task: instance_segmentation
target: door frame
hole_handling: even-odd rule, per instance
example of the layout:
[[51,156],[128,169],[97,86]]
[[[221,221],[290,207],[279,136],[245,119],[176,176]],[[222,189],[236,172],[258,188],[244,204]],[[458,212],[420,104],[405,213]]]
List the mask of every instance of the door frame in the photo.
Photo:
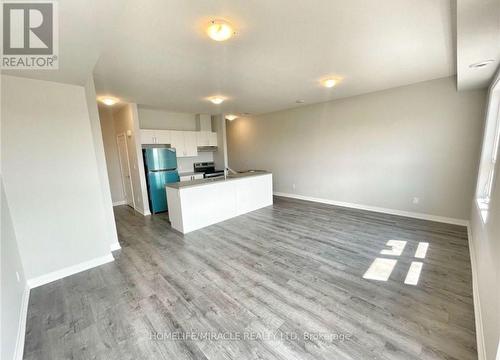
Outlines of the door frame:
[[[127,137],[126,133],[121,133],[117,134],[116,139],[118,154],[120,165],[120,169],[122,177],[121,178],[124,191],[125,199],[126,197],[126,185],[124,179],[123,161],[122,157],[120,153],[119,144],[119,138],[123,137],[124,139],[126,154],[126,159],[128,167],[128,174],[130,181],[131,190],[132,196],[132,204],[134,209],[136,209],[134,189],[133,184],[131,171],[129,157],[128,144]],[[129,206],[129,204],[126,198],[125,200]]]

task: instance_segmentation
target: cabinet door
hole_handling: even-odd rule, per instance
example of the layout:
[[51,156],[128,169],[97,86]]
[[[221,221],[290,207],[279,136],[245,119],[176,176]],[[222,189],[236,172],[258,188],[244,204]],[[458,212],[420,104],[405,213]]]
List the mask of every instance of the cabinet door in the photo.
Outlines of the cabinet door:
[[197,133],[196,131],[197,145],[198,146],[208,146],[209,144],[209,132],[205,131],[198,131]]
[[180,176],[180,180],[181,182],[188,181],[192,180],[192,176],[190,175],[183,175],[185,176]]
[[156,130],[156,140],[158,144],[171,144],[171,131],[167,130]]
[[171,147],[176,149],[176,156],[178,157],[182,157],[187,156],[186,154],[184,138],[184,132],[180,131],[171,131],[170,134],[170,141]]
[[218,146],[217,133],[215,132],[210,132],[208,133],[209,141],[209,146]]
[[196,132],[192,131],[185,131],[184,134],[184,141],[185,149],[184,156],[188,156],[191,157],[196,156],[198,155],[197,146],[197,141]]
[[156,136],[156,131],[154,130],[147,130],[141,129],[140,132],[140,136],[141,144],[155,144]]

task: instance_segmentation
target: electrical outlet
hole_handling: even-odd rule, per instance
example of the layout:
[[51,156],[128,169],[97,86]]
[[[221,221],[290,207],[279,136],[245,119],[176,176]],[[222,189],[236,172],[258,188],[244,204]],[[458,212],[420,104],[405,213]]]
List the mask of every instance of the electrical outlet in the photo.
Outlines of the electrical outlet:
[[296,185],[294,184],[292,184],[292,189],[295,190],[296,189]]
[[20,282],[21,279],[20,278],[19,272],[16,271],[15,274],[16,274],[17,282]]
[[418,197],[413,197],[412,202],[414,204],[419,204],[420,200]]

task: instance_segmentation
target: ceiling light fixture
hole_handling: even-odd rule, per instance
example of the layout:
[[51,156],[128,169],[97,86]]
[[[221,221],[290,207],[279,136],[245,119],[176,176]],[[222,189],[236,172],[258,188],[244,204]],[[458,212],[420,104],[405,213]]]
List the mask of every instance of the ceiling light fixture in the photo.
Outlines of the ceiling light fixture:
[[232,121],[238,118],[238,116],[233,114],[227,114],[225,117],[227,120]]
[[331,88],[335,86],[337,84],[337,80],[330,78],[322,81],[323,86],[327,88]]
[[469,64],[469,68],[481,68],[486,66],[494,62],[494,60],[493,59],[489,59],[484,61],[483,61],[471,64],[470,66]]
[[108,106],[112,106],[119,102],[120,101],[116,98],[110,97],[103,97],[99,99],[99,101]]
[[223,101],[224,103],[225,98],[224,98],[220,96],[215,96],[208,99],[212,102],[212,103],[216,105],[220,105]]
[[207,35],[212,39],[219,42],[227,40],[232,37],[235,33],[232,26],[226,21],[218,19],[211,21],[211,22],[207,29]]
[[300,99],[295,101],[297,102],[295,103],[299,103],[300,104],[305,103],[305,100]]

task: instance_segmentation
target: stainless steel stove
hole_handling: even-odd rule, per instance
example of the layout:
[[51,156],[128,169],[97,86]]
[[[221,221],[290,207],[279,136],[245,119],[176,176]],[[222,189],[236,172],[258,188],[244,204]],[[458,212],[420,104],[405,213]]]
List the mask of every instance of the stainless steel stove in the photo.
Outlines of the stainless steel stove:
[[194,172],[203,172],[204,174],[204,178],[211,178],[215,177],[224,176],[224,170],[217,170],[216,171],[214,162],[202,162],[198,163],[194,163],[193,168],[194,166]]

